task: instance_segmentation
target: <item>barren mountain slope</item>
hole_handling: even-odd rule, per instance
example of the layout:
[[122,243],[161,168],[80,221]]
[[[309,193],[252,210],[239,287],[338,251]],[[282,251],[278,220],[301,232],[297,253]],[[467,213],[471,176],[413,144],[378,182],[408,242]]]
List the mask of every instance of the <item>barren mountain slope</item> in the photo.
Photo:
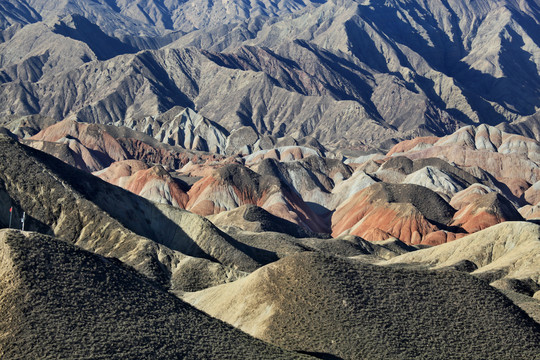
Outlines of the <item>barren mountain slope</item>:
[[[538,100],[540,51],[537,33],[539,4],[536,0],[527,2],[484,0],[475,2],[434,0],[426,2],[379,1],[359,2],[348,0],[330,1],[314,4],[286,0],[271,4],[233,1],[207,4],[196,0],[161,3],[95,2],[87,0],[72,0],[54,5],[38,0],[29,3],[47,21],[29,25],[15,32],[11,38],[20,37],[20,41],[0,51],[0,60],[25,44],[34,44],[7,68],[2,69],[2,114],[46,114],[58,120],[69,117],[91,122],[126,124],[147,116],[156,116],[176,106],[190,107],[230,131],[247,125],[260,135],[314,137],[324,144],[339,147],[388,147],[397,139],[430,134],[446,134],[465,124],[520,124],[512,128],[527,134],[536,134],[534,117],[540,104]],[[164,41],[162,35],[180,29],[188,33],[168,48],[134,55],[111,56],[129,43],[134,46],[132,35],[146,35],[140,42],[155,42],[154,50]],[[54,38],[68,36],[72,45],[78,44],[84,47],[70,53],[63,68],[56,62],[60,42],[29,41],[39,36]],[[87,33],[92,26],[78,15],[97,23],[108,37],[100,48]],[[109,36],[117,33],[125,43]],[[28,31],[41,26],[43,31]],[[104,62],[91,59],[110,59]]]
[[533,139],[509,133],[504,132],[494,127],[481,125],[477,127],[470,126],[464,127],[452,134],[439,138],[419,138],[412,141],[404,141],[394,146],[387,155],[395,156],[402,155],[414,160],[437,157],[466,169],[477,167],[486,171],[501,181],[516,179],[522,179],[533,185],[540,177],[540,143]]
[[371,241],[385,240],[391,237],[395,237],[408,244],[419,244],[426,241],[429,234],[445,228],[450,223],[455,211],[446,201],[433,191],[421,186],[410,184],[399,184],[377,183],[357,193],[340,205],[332,215],[332,234],[336,236],[344,234],[356,235]]
[[182,187],[182,183],[176,180],[161,166],[149,166],[140,161],[134,160],[129,160],[114,163],[108,168],[102,171],[93,174],[110,183],[114,184],[156,203],[162,203],[172,205],[183,209],[189,200],[187,195]]
[[464,357],[494,359],[534,358],[539,352],[540,326],[497,291],[481,280],[459,272],[434,272],[391,268],[360,263],[313,253],[303,253],[290,256],[264,267],[236,282],[185,295],[185,299],[205,312],[224,320],[257,337],[290,349],[295,349],[328,357],[386,359],[423,357],[433,359],[460,359]]
[[5,0],[0,5],[0,29],[3,30],[11,26],[22,25],[35,22],[40,20],[41,18],[39,14],[23,0]]
[[299,225],[310,231],[317,232],[324,232],[328,230],[319,218],[307,205],[298,194],[285,183],[275,176],[261,175],[239,164],[228,164],[213,171],[211,175],[205,177],[194,184],[188,192],[189,200],[185,209],[204,216],[217,214],[223,211],[228,211],[243,205],[252,204],[261,207],[274,215]]
[[[153,164],[159,164],[171,169],[178,169],[190,161],[196,163],[211,160],[222,159],[220,155],[192,151],[187,148],[169,144],[168,139],[161,138],[157,139],[147,135],[148,129],[143,132],[120,126],[82,123],[71,120],[65,120],[43,128],[38,124],[27,130],[29,135],[35,130],[39,130],[30,137],[22,140],[25,144],[46,152],[51,149],[51,154],[56,156],[53,143],[67,144],[71,152],[76,152],[77,167],[89,171],[101,170],[110,165],[115,161],[120,161],[128,159],[134,159]],[[26,127],[26,121],[13,120],[6,123],[6,127],[21,136]],[[186,131],[181,134],[189,138],[193,133]],[[66,161],[69,157],[59,159]],[[86,158],[90,158],[88,164]]]
[[481,195],[476,199],[456,212],[452,224],[454,226],[458,226],[470,233],[476,232],[505,221],[522,221],[524,220],[519,213],[508,200],[501,195],[495,192],[491,192],[487,194]]
[[252,204],[247,204],[228,211],[224,211],[218,214],[206,216],[212,223],[221,228],[233,226],[243,230],[260,233],[271,231],[283,233],[298,238],[313,236],[314,234],[310,232],[298,225],[284,219],[276,216],[268,212],[262,208]]
[[39,358],[43,359],[83,357],[117,359],[149,357],[156,358],[223,358],[230,357],[253,358],[296,358],[300,356],[263,343],[193,308],[119,262],[83,250],[71,244],[42,234],[3,229],[0,233],[0,308],[2,309],[0,351],[1,358]]

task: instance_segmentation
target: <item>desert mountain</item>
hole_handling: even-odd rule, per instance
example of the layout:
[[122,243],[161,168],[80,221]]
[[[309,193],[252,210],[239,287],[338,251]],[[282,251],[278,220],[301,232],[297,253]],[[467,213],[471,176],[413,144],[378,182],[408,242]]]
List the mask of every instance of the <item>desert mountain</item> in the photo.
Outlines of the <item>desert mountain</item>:
[[430,234],[442,229],[447,229],[446,226],[450,224],[455,211],[444,199],[434,192],[423,186],[408,184],[399,184],[377,183],[357,193],[338,207],[332,216],[332,230],[334,236],[345,234],[356,235],[371,241],[385,240],[391,237],[395,237],[409,244],[419,244],[427,241],[426,237]]
[[310,252],[290,256],[268,265],[238,281],[185,295],[185,299],[197,307],[257,337],[290,349],[295,349],[329,358],[336,357],[347,359],[360,358],[380,359],[387,358],[409,358],[421,355],[435,359],[458,359],[464,357],[494,359],[527,358],[538,354],[539,326],[503,295],[483,281],[459,272],[435,272],[370,265]]
[[0,4],[0,29],[4,30],[10,27],[19,25],[19,26],[39,21],[41,18],[39,14],[30,6],[24,1],[16,0],[10,0],[12,1],[7,1]]
[[477,199],[468,204],[467,206],[463,207],[454,215],[453,226],[458,226],[471,233],[481,230],[505,221],[522,221],[523,219],[519,213],[508,200],[501,195],[495,192],[491,192],[484,195],[480,195]]
[[540,203],[540,180],[530,186],[530,188],[525,191],[524,196],[525,200],[530,204],[532,205],[536,205]]
[[520,213],[523,217],[524,218],[528,220],[539,220],[540,218],[540,205],[530,206],[532,205],[527,205],[525,206],[520,208],[519,211]]
[[[465,128],[445,138],[422,138],[397,144],[388,157],[380,156],[361,164],[355,162],[374,158],[365,156],[343,162],[344,157],[337,159],[325,157],[325,149],[318,149],[317,143],[311,142],[312,147],[294,145],[250,152],[256,148],[243,147],[248,154],[229,157],[183,148],[194,142],[229,149],[235,135],[218,132],[219,127],[188,109],[175,108],[154,120],[157,137],[149,136],[150,128],[131,129],[100,124],[88,124],[65,120],[51,126],[41,125],[44,120],[6,120],[5,126],[17,134],[36,133],[22,142],[49,153],[72,165],[88,171],[110,167],[95,173],[103,179],[155,202],[169,204],[206,216],[250,204],[262,207],[274,215],[301,226],[309,233],[353,234],[368,240],[384,240],[395,237],[407,243],[441,244],[506,220],[523,220],[517,209],[534,203],[533,190],[529,181],[536,178],[538,150],[536,141],[502,132],[492,127]],[[408,197],[384,203],[378,196],[366,201],[359,193],[377,183],[384,189],[393,186],[417,185]],[[431,211],[417,211],[424,199],[423,192],[440,196],[442,202],[435,202],[452,212],[460,211],[443,222],[425,216]],[[250,128],[256,146],[270,147],[278,143],[262,142]],[[528,218],[535,218],[534,209],[524,208],[520,211]],[[478,156],[486,161],[480,162],[467,156]],[[236,149],[242,148],[242,142],[237,142]],[[487,150],[487,143],[497,145]]]
[[[171,169],[177,169],[191,161],[195,163],[215,160],[223,158],[216,154],[203,153],[170,144],[162,138],[163,142],[152,137],[142,132],[129,129],[131,128],[107,125],[82,123],[71,120],[65,120],[49,126],[43,126],[39,121],[29,122],[24,120],[17,119],[6,122],[5,126],[16,134],[22,137],[25,144],[51,154],[72,165],[89,172],[102,170],[116,161],[131,159],[142,161],[151,164],[158,164]],[[186,131],[184,135],[189,136],[190,132]]]
[[240,206],[232,210],[218,213],[220,214],[206,216],[212,223],[221,228],[232,226],[244,230],[259,233],[273,231],[286,234],[296,238],[303,238],[315,235],[300,226],[270,213],[262,208],[251,204]]
[[184,209],[189,199],[188,196],[182,187],[183,184],[173,178],[163,167],[159,165],[151,167],[143,162],[136,160],[125,160],[127,161],[116,162],[104,170],[93,174],[108,182],[121,187],[138,195],[157,203],[163,203],[175,206]]
[[241,165],[235,164],[229,164],[215,170],[212,174],[196,182],[188,192],[189,200],[186,209],[195,213],[206,216],[219,213],[225,210],[230,210],[246,204],[253,204],[261,207],[271,213],[284,219],[300,225],[314,232],[326,232],[327,230],[318,217],[306,204],[298,194],[275,176],[261,175]]
[[299,354],[290,353],[255,339],[193,308],[116,260],[85,251],[69,243],[38,233],[2,230],[0,234],[1,278],[0,308],[3,315],[0,324],[3,336],[0,341],[0,355],[4,358],[72,358],[83,357],[116,359],[148,357],[159,358],[224,358],[229,357],[274,359],[279,358],[299,358]]
[[25,230],[0,230],[0,323],[0,358],[64,357],[131,358],[271,358],[410,359],[534,359],[540,352],[539,226],[540,212],[540,0],[273,0],[166,0],[3,0],[0,4],[0,227],[21,227]]
[[521,178],[531,184],[535,183],[540,177],[540,143],[532,139],[502,131],[490,126],[481,125],[477,127],[464,127],[452,134],[441,138],[420,138],[398,144],[386,155],[403,155],[411,159],[417,159],[433,157],[438,157],[462,167],[468,168],[477,167],[486,171],[496,178],[503,181],[508,179]]
[[311,205],[311,207],[316,213],[325,215],[328,210],[333,210],[334,197],[331,193],[334,187],[342,181],[352,176],[352,169],[338,160],[325,158],[317,155],[313,155],[297,161],[283,161],[279,162],[274,159],[266,159],[262,161],[253,168],[263,176],[273,176],[279,178],[300,195],[305,202]]
[[69,118],[87,122],[130,125],[159,115],[176,106],[190,107],[206,118],[220,124],[228,133],[245,126],[252,129],[258,137],[313,137],[324,145],[342,148],[388,147],[397,139],[423,135],[444,135],[463,125],[487,123],[532,136],[537,136],[539,87],[538,2],[481,0],[472,4],[461,0],[420,2],[382,1],[360,2],[344,0],[309,3],[285,0],[276,3],[234,2],[208,4],[195,0],[179,3],[150,1],[135,5],[127,2],[72,0],[57,4],[36,0],[24,2],[13,0],[9,4],[23,15],[6,16],[10,9],[0,9],[5,19],[4,43],[0,44],[1,115],[43,114],[58,120]]

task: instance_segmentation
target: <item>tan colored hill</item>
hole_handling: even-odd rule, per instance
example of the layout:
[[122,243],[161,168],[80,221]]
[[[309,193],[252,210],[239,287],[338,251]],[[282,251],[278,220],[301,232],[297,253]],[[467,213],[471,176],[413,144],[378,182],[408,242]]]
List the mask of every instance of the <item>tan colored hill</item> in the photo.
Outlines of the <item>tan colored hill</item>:
[[462,167],[478,167],[485,170],[497,179],[521,179],[526,181],[530,184],[534,183],[540,179],[540,143],[533,139],[505,132],[493,127],[485,125],[481,125],[477,127],[467,126],[462,128],[450,135],[442,137],[435,141],[432,137],[418,139],[414,141],[396,145],[387,155],[403,155],[411,159],[417,159],[437,157],[456,164]]
[[536,219],[540,219],[540,203],[539,205],[531,206],[532,205],[527,205],[519,209],[520,214],[526,219],[529,220]]
[[221,228],[232,226],[242,230],[261,233],[270,231],[283,233],[297,238],[313,236],[314,234],[308,231],[296,224],[288,221],[282,218],[278,217],[255,205],[247,204],[229,211],[225,211],[218,214],[206,216],[212,223]]
[[522,221],[524,220],[520,214],[506,198],[495,192],[491,192],[480,196],[476,199],[456,212],[453,219],[452,226],[460,227],[469,233],[473,233],[505,221]]
[[[6,127],[17,133],[24,132],[25,126],[29,126],[31,130],[26,131],[34,135],[23,141],[28,145],[51,154],[70,164],[89,172],[101,170],[109,166],[114,162],[129,159],[139,160],[151,164],[159,164],[171,169],[177,169],[191,161],[197,163],[224,158],[217,154],[211,154],[194,151],[177,146],[175,141],[170,141],[159,134],[156,135],[157,139],[147,135],[148,129],[140,129],[147,132],[136,131],[126,127],[98,124],[83,123],[72,120],[64,120],[51,125],[49,120],[27,120],[17,118],[6,123]],[[56,144],[61,144],[68,148],[60,152],[55,147],[62,146]],[[172,115],[163,113],[163,120]],[[179,110],[175,108],[171,113],[174,114]]]
[[407,358],[451,359],[472,358],[495,359],[533,359],[540,351],[540,326],[507,298],[483,281],[459,272],[436,272],[377,266],[308,252],[290,256],[265,266],[242,280],[193,293],[186,294],[184,298],[196,307],[241,329],[254,336],[289,349],[294,349],[328,358],[402,359]]
[[45,359],[70,358],[115,359],[138,358],[264,358],[269,359],[284,358],[300,358],[301,356],[264,343],[198,311],[115,259],[108,258],[85,251],[71,244],[42,234],[9,230],[0,230],[0,308],[2,315],[0,322],[0,357],[7,359],[23,359],[36,358]]
[[524,198],[528,203],[532,205],[536,205],[540,204],[540,180],[535,183],[527,190],[526,190],[524,194]]
[[473,202],[484,195],[496,191],[483,184],[476,183],[461,191],[455,194],[450,201],[450,205],[456,209],[456,210],[460,210],[467,205]]
[[297,161],[283,161],[279,162],[274,159],[265,159],[255,166],[253,169],[263,176],[273,176],[278,178],[297,192],[316,214],[325,216],[331,210],[335,209],[335,198],[339,197],[332,193],[333,188],[345,180],[350,178],[353,172],[349,166],[338,160],[322,157],[318,155],[312,155]]
[[128,155],[122,146],[114,137],[107,133],[105,129],[96,125],[80,123],[75,121],[68,120],[64,120],[41,131],[29,139],[52,142],[57,142],[62,139],[69,138],[74,138],[85,147],[92,151],[107,155],[111,163],[114,161],[119,161],[127,159]]
[[471,273],[487,280],[497,286],[505,287],[510,282],[516,280],[525,285],[529,283],[527,291],[531,297],[534,292],[540,290],[540,225],[523,222],[506,222],[491,227],[450,243],[427,249],[423,249],[413,253],[405,254],[390,260],[389,263],[424,264],[432,268],[442,268],[454,266],[466,261],[474,264]]

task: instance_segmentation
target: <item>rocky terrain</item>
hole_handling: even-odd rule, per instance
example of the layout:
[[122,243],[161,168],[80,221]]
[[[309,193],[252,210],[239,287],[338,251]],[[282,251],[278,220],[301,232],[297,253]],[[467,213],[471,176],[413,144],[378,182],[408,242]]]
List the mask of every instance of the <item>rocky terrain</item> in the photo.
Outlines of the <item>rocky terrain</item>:
[[[443,138],[431,137],[405,141],[396,145],[386,154],[376,154],[353,158],[340,157],[317,144],[281,146],[244,155],[226,156],[164,143],[141,132],[122,127],[79,123],[68,120],[33,131],[18,119],[6,123],[6,131],[14,138],[17,133],[23,143],[47,152],[83,170],[90,171],[104,180],[155,202],[172,205],[205,216],[235,209],[244,205],[256,205],[276,216],[298,225],[310,234],[355,235],[370,241],[384,240],[395,237],[409,244],[441,244],[505,221],[517,221],[538,218],[536,187],[540,173],[540,143],[532,139],[507,133],[491,126],[465,127]],[[176,138],[186,138],[194,134],[187,128],[177,127]],[[35,135],[24,137],[23,129]]]
[[[52,235],[102,255],[116,257],[145,275],[173,289],[197,288],[242,277],[245,271],[251,271],[259,266],[257,250],[244,246],[217,229],[208,221],[194,214],[166,205],[159,205],[100,180],[96,177],[73,168],[47,155],[3,137],[0,142],[2,159],[1,184],[2,202],[13,207],[16,217],[21,217],[23,210],[27,215],[26,229]],[[196,271],[199,277],[184,278],[185,272]],[[8,223],[8,214],[2,213],[1,221],[5,227]],[[266,259],[266,252],[259,251],[260,259]],[[29,178],[26,172],[30,172],[35,175]]]
[[[357,358],[399,358],[421,354],[429,358],[462,358],[466,353],[476,358],[529,358],[538,352],[540,310],[538,268],[538,224],[523,222],[516,202],[534,200],[534,187],[529,184],[520,197],[485,169],[453,165],[439,158],[408,158],[406,153],[360,164],[342,162],[315,154],[288,158],[240,156],[219,161],[189,162],[175,170],[133,159],[117,161],[93,175],[17,141],[18,137],[8,130],[0,138],[1,208],[13,207],[16,220],[26,212],[25,229],[38,233],[4,232],[7,249],[26,240],[61,244],[62,251],[90,251],[87,256],[102,256],[112,259],[111,266],[125,268],[165,295],[167,290],[209,314],[282,349],[263,350],[270,355],[288,350],[319,357]],[[41,331],[45,321],[17,316],[4,325],[15,330],[0,348],[4,354],[33,354],[31,331]],[[112,146],[102,142],[104,131],[88,137],[84,131],[77,135],[99,154],[125,153],[123,138],[110,137]],[[82,323],[80,330],[93,326],[99,335],[87,341],[101,343],[93,347],[93,354],[112,352],[99,337],[111,326],[101,322]],[[177,350],[150,342],[147,349],[135,347],[115,350],[120,354],[154,352],[157,345],[164,354],[176,354]],[[46,300],[32,314],[55,320],[63,310],[45,306]],[[59,334],[45,351],[61,354],[57,344],[63,333]],[[59,145],[61,142],[33,139],[20,142]],[[0,226],[7,227],[9,213],[1,212]],[[181,340],[187,354],[199,347]],[[227,351],[216,347],[208,357],[219,357]],[[127,320],[113,316],[119,329]],[[187,173],[195,170],[209,175],[194,177]],[[418,316],[417,303],[422,306],[427,317]],[[50,256],[48,250],[31,260],[39,263],[42,256]],[[142,298],[134,306],[152,306]],[[209,215],[208,220],[182,208]],[[63,271],[80,266],[76,264],[61,266]],[[58,297],[59,309],[70,308]],[[520,151],[503,156],[525,157]],[[403,344],[402,333],[411,334]],[[173,307],[167,312],[183,314]],[[66,262],[71,256],[57,255]],[[27,322],[38,324],[28,330]],[[13,290],[17,294],[34,290]],[[77,334],[71,341],[83,341]],[[51,285],[59,281],[49,277]],[[99,304],[104,300],[87,300]]]
[[75,0],[6,0],[0,3],[0,268],[0,358],[136,358],[509,359],[536,359],[540,351],[540,15],[539,0],[438,0],[416,1],[386,0],[173,1]]
[[459,359],[464,357],[493,359],[528,358],[537,356],[539,327],[504,296],[481,280],[459,272],[433,272],[369,265],[313,253],[305,253],[290,256],[260,269],[245,278],[233,283],[215,287],[185,296],[186,300],[210,314],[224,320],[257,337],[293,349],[299,349],[331,358],[409,358],[419,356],[434,359]]
[[117,359],[149,357],[156,358],[220,358],[229,357],[283,359],[301,358],[301,354],[295,354],[261,342],[195,309],[116,260],[97,255],[60,240],[37,233],[2,229],[0,234],[1,274],[0,307],[4,315],[0,321],[3,336],[0,340],[0,355],[4,358],[77,358],[84,357]]
[[[445,135],[464,125],[496,124],[504,130],[538,138],[539,83],[538,2],[481,0],[472,4],[463,0],[421,2],[344,0],[303,2],[292,0],[273,2],[232,1],[208,4],[197,0],[182,2],[143,2],[71,0],[54,5],[41,0],[10,0],[0,10],[0,115],[18,115],[40,114],[56,120],[71,119],[93,123],[125,125],[135,129],[148,129],[153,137],[171,137],[171,141],[193,148],[234,152],[239,150],[231,139],[229,149],[223,143],[224,134],[251,133],[242,147],[257,148],[256,143],[285,138],[314,138],[326,146],[338,148],[388,148],[398,140],[424,135]],[[190,127],[193,137],[175,138],[171,124]],[[185,115],[158,117],[178,106],[191,109]],[[200,142],[204,134],[213,144]]]

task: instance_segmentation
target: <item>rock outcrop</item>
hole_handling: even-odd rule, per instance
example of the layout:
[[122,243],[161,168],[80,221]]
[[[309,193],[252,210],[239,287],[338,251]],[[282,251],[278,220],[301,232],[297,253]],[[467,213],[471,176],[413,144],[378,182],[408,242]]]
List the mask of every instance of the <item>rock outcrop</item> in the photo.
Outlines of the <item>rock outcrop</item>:
[[420,148],[407,146],[408,143],[396,145],[387,155],[403,155],[411,159],[421,159],[433,157],[438,157],[464,168],[478,167],[486,171],[496,178],[501,179],[514,179],[518,178],[526,181],[531,184],[540,179],[540,143],[533,139],[513,134],[503,132],[495,127],[481,125],[477,127],[468,126],[460,129],[453,134],[436,140],[433,138],[417,139],[418,144],[423,144]]
[[540,180],[530,186],[530,188],[526,190],[524,194],[524,198],[529,204],[534,205],[538,205],[540,202]]
[[540,226],[536,224],[523,222],[505,222],[470,235],[450,243],[431,248],[420,250],[416,252],[402,255],[388,261],[390,263],[425,264],[432,268],[439,269],[447,268],[460,263],[467,261],[475,265],[471,270],[472,274],[487,280],[495,286],[505,285],[499,280],[519,280],[523,282],[532,281],[534,285],[527,290],[530,297],[540,289]]
[[421,186],[409,184],[395,184],[377,183],[359,192],[338,207],[332,217],[332,232],[333,236],[345,234],[357,235],[367,240],[376,241],[385,240],[391,237],[395,237],[408,244],[421,244],[427,235],[441,229],[450,224],[455,211],[446,201],[433,191]]
[[280,232],[294,237],[303,238],[315,235],[298,225],[271,214],[262,208],[252,204],[248,204],[229,211],[220,212],[219,214],[206,216],[212,223],[221,228],[235,227],[242,230],[247,231],[260,233],[269,232]]
[[454,216],[452,225],[460,227],[469,233],[473,233],[505,221],[524,221],[520,214],[508,200],[501,195],[495,192],[491,192],[484,195],[480,195],[477,199],[467,205],[462,207]]
[[[126,127],[120,127],[108,125],[82,123],[71,120],[65,120],[50,126],[46,126],[29,138],[22,140],[25,144],[46,152],[62,160],[83,170],[91,172],[102,170],[116,161],[122,161],[128,159],[134,159],[153,164],[159,164],[171,169],[178,169],[190,162],[203,162],[224,158],[218,154],[211,154],[194,151],[185,148],[164,143],[142,132],[136,131]],[[24,129],[26,122],[22,120],[8,121],[8,128],[13,129],[16,134]],[[34,124],[31,133],[41,128],[42,124]]]
[[[0,47],[0,115],[43,114],[58,120],[69,118],[87,122],[125,125],[156,117],[177,106],[194,108],[200,115],[219,124],[231,134],[227,147],[233,152],[253,151],[268,136],[276,138],[315,138],[324,145],[338,148],[389,147],[398,140],[425,135],[445,135],[466,124],[499,124],[525,135],[538,135],[538,45],[535,39],[538,20],[535,7],[512,1],[483,0],[479,5],[461,1],[434,0],[428,3],[410,3],[397,1],[360,3],[352,0],[303,2],[294,1],[206,3],[196,0],[180,3],[99,3],[77,0],[53,5],[39,0],[25,3],[13,0],[19,5],[0,9],[2,40]],[[491,148],[498,135],[489,129],[478,147]],[[209,144],[187,141],[191,147],[204,148]],[[239,138],[249,138],[248,142],[239,145]]]
[[[13,207],[14,215],[17,219],[26,213],[26,229],[52,235],[102,255],[117,258],[149,277],[173,289],[182,289],[185,285],[183,264],[190,263],[191,269],[206,269],[208,276],[196,284],[190,284],[190,289],[201,288],[225,281],[230,281],[245,275],[244,271],[252,271],[261,265],[256,258],[269,262],[267,254],[239,243],[212,225],[209,221],[194,214],[163,204],[156,204],[103,181],[92,175],[76,169],[46,154],[20,144],[9,138],[0,137],[0,198],[4,208]],[[0,219],[3,226],[8,226],[8,214],[3,212]]]
[[230,164],[217,169],[213,174],[202,179],[193,185],[188,193],[189,199],[186,209],[204,216],[215,214],[233,209],[246,204],[252,204],[263,208],[272,214],[302,226],[313,232],[323,232],[327,230],[317,216],[305,203],[300,196],[275,176],[261,175],[247,168],[237,164]]
[[188,197],[185,191],[181,188],[181,184],[176,180],[161,166],[150,166],[138,160],[128,160],[114,163],[108,168],[93,174],[112,184],[116,185],[154,202],[167,204],[184,209],[188,201]]

